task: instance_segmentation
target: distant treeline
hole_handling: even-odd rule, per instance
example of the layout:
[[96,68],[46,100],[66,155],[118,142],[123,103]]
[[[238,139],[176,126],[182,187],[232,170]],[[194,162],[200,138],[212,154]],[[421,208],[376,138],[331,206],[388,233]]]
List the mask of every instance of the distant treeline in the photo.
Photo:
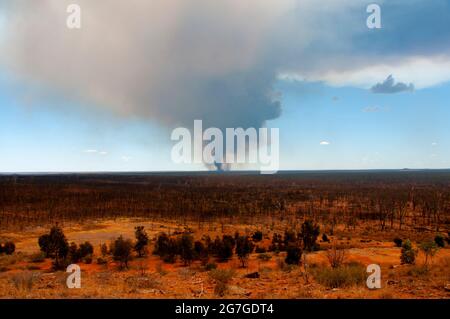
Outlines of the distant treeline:
[[353,228],[361,221],[369,220],[377,223],[380,230],[391,228],[399,229],[417,227],[437,231],[449,229],[450,221],[450,171],[368,171],[283,173],[271,175],[233,173],[219,174],[112,174],[18,175],[0,176],[0,229],[69,221],[77,221],[92,218],[133,217],[168,218],[183,221],[191,220],[201,223],[221,219],[230,222],[252,223],[265,217],[270,220],[286,220],[312,219],[332,229],[340,223]]

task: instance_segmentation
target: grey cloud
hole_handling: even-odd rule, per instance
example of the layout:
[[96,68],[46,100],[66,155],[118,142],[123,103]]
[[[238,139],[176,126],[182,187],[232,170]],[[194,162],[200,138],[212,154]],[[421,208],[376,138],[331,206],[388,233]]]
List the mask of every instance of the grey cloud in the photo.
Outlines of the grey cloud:
[[283,0],[269,4],[252,0],[250,5],[237,0],[213,2],[206,0],[159,0],[148,1],[135,0],[125,1],[119,0],[77,1],[82,11],[82,29],[70,31],[66,26],[68,0],[52,0],[32,1],[18,0],[8,5],[7,39],[0,45],[1,55],[0,63],[22,79],[59,92],[68,97],[78,98],[122,116],[134,116],[156,121],[170,127],[192,125],[195,119],[202,119],[205,125],[220,127],[261,127],[268,120],[278,117],[281,111],[279,98],[274,94],[272,86],[276,79],[274,64],[265,64],[263,54],[268,30],[291,0]]
[[392,94],[402,92],[410,92],[414,91],[414,87],[413,83],[407,84],[400,82],[395,83],[395,81],[392,75],[389,75],[386,79],[386,80],[381,83],[378,83],[371,88],[372,93],[383,94]]
[[[314,0],[150,0],[76,0],[82,10],[82,30],[68,30],[65,26],[67,4],[74,2],[69,0],[15,0],[2,7],[6,20],[6,26],[0,39],[0,65],[29,83],[38,83],[69,97],[78,98],[121,116],[133,116],[155,121],[169,127],[192,125],[194,119],[202,119],[207,126],[226,127],[261,127],[268,120],[278,117],[281,113],[281,101],[273,86],[279,73],[291,72],[320,79],[329,71],[341,72],[362,68],[389,60],[394,64],[408,55],[398,55],[398,46],[383,42],[384,54],[375,54],[372,47],[383,41],[388,29],[382,29],[379,37],[365,26],[366,6],[371,0],[323,0],[320,5]],[[390,80],[376,85],[373,90],[386,90],[391,93],[412,89],[410,85],[399,83],[395,84]],[[389,16],[396,16],[406,26],[415,24],[415,20],[408,21],[408,15],[402,15],[403,5],[389,10]],[[433,11],[442,10],[442,6],[423,0],[414,0]],[[397,27],[392,37],[401,38]],[[424,37],[429,42],[442,38]],[[447,54],[439,47],[439,55]],[[362,38],[370,40],[355,41]],[[444,28],[442,33],[449,34]]]

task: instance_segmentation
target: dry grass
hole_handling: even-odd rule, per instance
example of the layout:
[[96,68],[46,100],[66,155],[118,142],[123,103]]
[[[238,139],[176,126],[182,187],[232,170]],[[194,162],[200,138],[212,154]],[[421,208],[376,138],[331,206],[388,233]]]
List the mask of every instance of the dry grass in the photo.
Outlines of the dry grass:
[[19,291],[31,291],[35,283],[40,277],[40,273],[36,272],[27,271],[23,271],[23,272],[16,273],[12,275],[11,280],[15,288]]
[[155,289],[160,287],[161,286],[161,282],[157,276],[155,275],[149,274],[151,275],[139,275],[127,277],[125,281],[127,286],[136,291],[136,290],[141,289]]
[[363,265],[354,263],[343,266],[335,268],[321,267],[317,267],[312,269],[312,273],[316,281],[321,284],[329,288],[336,288],[349,287],[355,285],[361,285],[366,282],[367,275],[365,267]]
[[327,258],[332,268],[337,268],[341,266],[344,263],[346,255],[346,250],[342,248],[340,250],[335,244],[328,250],[327,251]]
[[233,269],[214,269],[209,272],[210,279],[211,278],[215,283],[214,291],[215,295],[222,297],[227,293],[228,289],[228,284],[231,280],[235,274],[235,270]]

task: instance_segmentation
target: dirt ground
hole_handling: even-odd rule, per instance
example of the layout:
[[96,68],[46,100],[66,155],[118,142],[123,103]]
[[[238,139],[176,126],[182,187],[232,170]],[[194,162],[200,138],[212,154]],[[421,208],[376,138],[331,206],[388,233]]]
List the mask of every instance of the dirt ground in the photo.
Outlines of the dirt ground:
[[[109,242],[120,235],[130,239],[134,239],[134,226],[143,225],[151,239],[161,232],[171,233],[182,230],[187,226],[194,231],[194,236],[198,238],[207,233],[212,239],[223,232],[232,234],[237,230],[242,233],[251,232],[256,227],[251,225],[235,225],[209,224],[199,229],[197,225],[181,225],[168,221],[160,221],[140,219],[113,219],[95,221],[84,224],[66,224],[63,228],[69,242],[81,243],[88,240],[94,247],[94,257],[91,264],[80,263],[82,283],[80,289],[69,289],[66,285],[67,272],[52,272],[51,260],[33,261],[32,255],[39,252],[38,237],[48,231],[48,227],[37,227],[20,232],[0,233],[0,238],[12,240],[16,243],[16,253],[10,256],[0,256],[0,298],[217,298],[215,291],[215,282],[201,264],[197,261],[186,267],[179,261],[174,264],[163,263],[158,256],[150,255],[143,258],[134,258],[131,262],[128,270],[118,270],[116,263],[111,260],[102,266],[96,262],[100,254],[100,244]],[[255,253],[251,254],[247,268],[241,268],[237,256],[225,263],[217,263],[218,269],[235,269],[234,274],[227,286],[224,298],[450,298],[450,249],[446,247],[439,250],[426,271],[423,266],[424,258],[420,253],[416,265],[400,265],[400,248],[396,247],[392,241],[394,234],[387,234],[369,237],[378,239],[367,240],[363,232],[336,231],[331,238],[332,242],[347,246],[346,255],[346,263],[356,262],[363,265],[376,264],[381,266],[382,288],[370,290],[363,284],[339,288],[330,288],[316,282],[313,270],[318,267],[329,267],[326,253],[327,243],[319,243],[323,249],[306,255],[306,261],[301,266],[283,267],[284,253],[268,253],[270,260],[263,260]],[[271,235],[268,231],[261,245],[268,245]],[[258,272],[259,278],[246,278],[246,274]]]

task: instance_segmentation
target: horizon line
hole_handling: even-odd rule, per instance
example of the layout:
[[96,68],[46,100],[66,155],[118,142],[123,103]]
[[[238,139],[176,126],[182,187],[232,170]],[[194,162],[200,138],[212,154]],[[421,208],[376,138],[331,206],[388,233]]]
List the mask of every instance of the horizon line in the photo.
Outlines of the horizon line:
[[[62,175],[83,174],[87,175],[92,174],[180,174],[193,173],[206,174],[210,173],[217,174],[252,173],[260,173],[260,170],[225,170],[221,171],[215,170],[186,170],[174,171],[166,170],[152,171],[148,170],[126,171],[120,171],[115,171],[36,171],[0,172],[0,176],[15,175]],[[450,168],[376,168],[360,169],[354,168],[356,169],[289,169],[279,170],[273,174],[260,174],[263,175],[275,175],[280,173],[299,172],[363,172],[372,171],[372,172],[383,171],[450,171]]]

